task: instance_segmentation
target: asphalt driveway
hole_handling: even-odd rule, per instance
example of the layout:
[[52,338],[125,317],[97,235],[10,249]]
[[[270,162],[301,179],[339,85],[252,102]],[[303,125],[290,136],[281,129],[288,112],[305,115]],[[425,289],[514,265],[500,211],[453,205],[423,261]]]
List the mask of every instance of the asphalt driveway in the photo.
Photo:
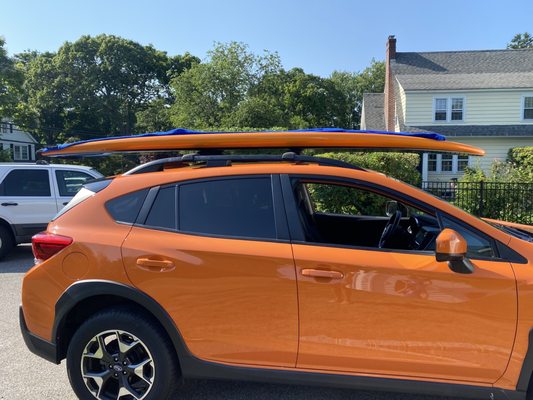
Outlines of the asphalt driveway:
[[[0,388],[0,400],[55,399],[68,400],[77,398],[72,393],[66,374],[64,362],[57,366],[43,360],[28,351],[19,332],[18,321],[18,308],[20,301],[21,280],[25,271],[33,265],[30,245],[21,245],[9,257],[0,263]],[[433,397],[384,393],[298,386],[233,382],[205,381],[187,381],[177,399],[198,400],[248,399],[261,400],[279,399],[296,400],[317,400],[321,399],[334,400],[425,400],[436,399]]]

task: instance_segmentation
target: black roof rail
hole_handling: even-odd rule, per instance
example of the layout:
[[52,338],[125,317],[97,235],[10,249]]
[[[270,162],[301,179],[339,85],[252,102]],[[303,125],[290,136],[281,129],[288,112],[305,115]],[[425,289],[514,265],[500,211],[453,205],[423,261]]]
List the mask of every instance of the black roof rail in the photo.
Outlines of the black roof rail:
[[298,164],[311,163],[327,166],[332,166],[365,171],[365,169],[343,161],[328,158],[300,155],[293,152],[287,152],[280,155],[210,155],[188,154],[182,156],[172,157],[156,160],[138,166],[123,174],[128,175],[163,171],[166,165],[184,166],[196,163],[205,163],[206,167],[230,166],[234,162],[244,163],[249,162],[286,162]]

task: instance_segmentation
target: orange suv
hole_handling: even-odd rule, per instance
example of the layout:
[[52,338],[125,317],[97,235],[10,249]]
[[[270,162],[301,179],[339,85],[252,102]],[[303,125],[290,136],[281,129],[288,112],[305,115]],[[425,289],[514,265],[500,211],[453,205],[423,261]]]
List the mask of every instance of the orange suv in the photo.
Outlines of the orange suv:
[[[68,374],[73,389],[80,399],[168,399],[182,378],[213,378],[314,384],[490,399],[525,399],[533,369],[533,236],[528,227],[477,218],[414,187],[378,173],[338,161],[289,153],[278,155],[188,155],[153,161],[120,176],[89,182],[43,231],[32,239],[36,265],[24,276],[20,324],[28,349],[56,364],[66,358]],[[326,133],[309,132],[310,139],[300,132],[275,135],[268,133],[236,137],[242,134],[212,135],[182,135],[174,145],[158,136],[90,142],[53,150],[48,154],[154,150],[161,139],[161,148],[190,148],[186,140],[196,141],[198,148],[215,147],[213,140],[221,147],[320,147],[410,148],[479,153],[478,149],[422,137],[391,139],[385,133],[336,133],[345,143]]]

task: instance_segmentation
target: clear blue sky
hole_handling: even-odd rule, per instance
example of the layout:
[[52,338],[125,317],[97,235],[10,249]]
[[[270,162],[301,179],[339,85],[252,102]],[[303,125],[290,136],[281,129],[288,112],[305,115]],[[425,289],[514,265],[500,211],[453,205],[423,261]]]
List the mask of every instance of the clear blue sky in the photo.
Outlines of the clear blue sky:
[[173,55],[188,51],[204,59],[214,42],[243,41],[256,53],[266,49],[279,52],[285,68],[302,67],[307,72],[327,76],[334,70],[359,71],[365,68],[372,58],[384,59],[386,37],[394,33],[398,40],[398,51],[426,51],[504,48],[515,33],[527,31],[533,33],[533,0],[423,0],[401,1],[379,0],[193,0],[185,1],[91,0],[87,1],[69,0],[3,0],[0,4],[0,35],[5,37],[10,55],[28,49],[55,51],[65,41],[73,41],[83,34],[97,35],[101,33],[114,34],[146,44],[150,44]]

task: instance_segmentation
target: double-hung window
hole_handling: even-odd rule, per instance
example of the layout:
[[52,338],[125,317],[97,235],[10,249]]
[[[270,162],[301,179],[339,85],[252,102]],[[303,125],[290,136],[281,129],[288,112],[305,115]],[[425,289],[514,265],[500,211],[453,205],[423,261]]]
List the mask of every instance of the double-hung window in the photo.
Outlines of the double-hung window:
[[433,118],[435,122],[447,122],[464,121],[464,104],[465,102],[463,97],[440,97],[434,99],[434,113]]
[[27,145],[14,145],[13,148],[13,160],[18,161],[25,161],[29,160],[29,150]]
[[531,96],[524,96],[523,99],[523,111],[522,116],[524,120],[533,120],[533,95],[529,95]]

